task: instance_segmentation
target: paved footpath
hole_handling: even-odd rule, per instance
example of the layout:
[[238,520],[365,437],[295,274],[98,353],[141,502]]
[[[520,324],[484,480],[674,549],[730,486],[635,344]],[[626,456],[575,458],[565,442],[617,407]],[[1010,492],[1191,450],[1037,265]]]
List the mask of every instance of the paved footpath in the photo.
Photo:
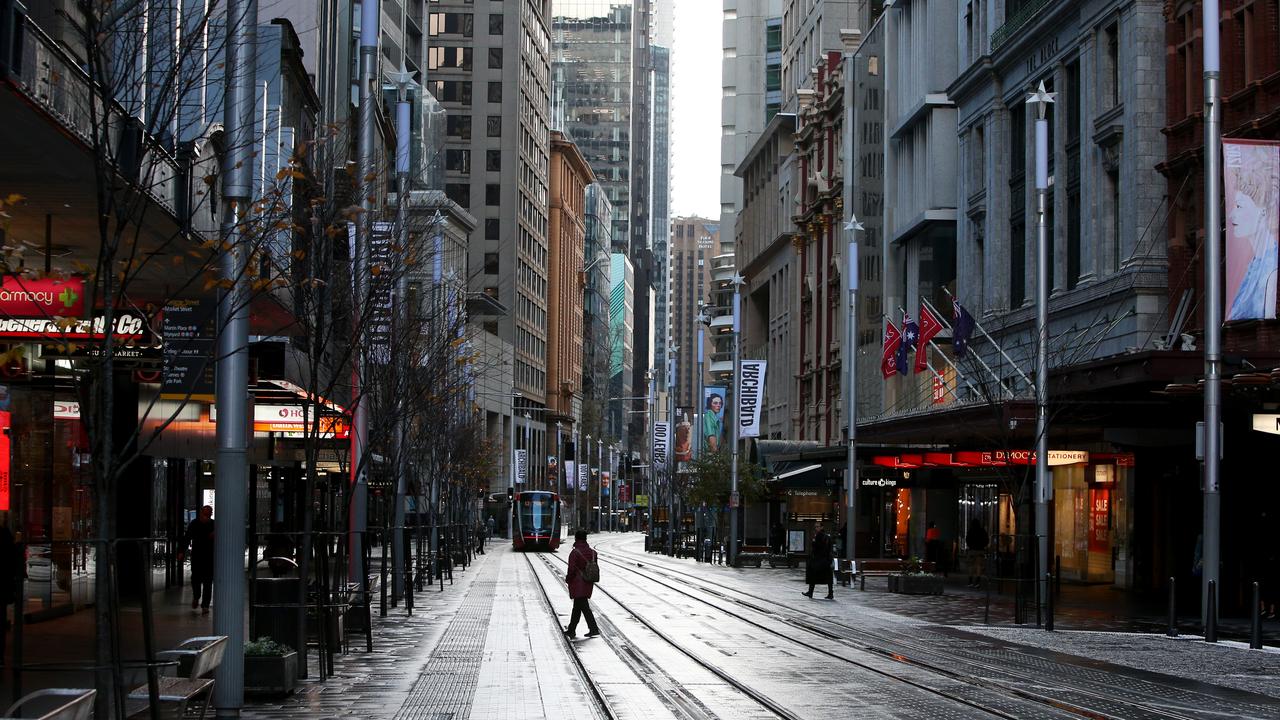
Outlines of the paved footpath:
[[374,617],[374,653],[366,653],[358,641],[350,653],[335,658],[335,675],[323,682],[309,681],[293,696],[267,702],[248,700],[242,716],[249,719],[310,718],[317,720],[358,717],[370,720],[517,720],[527,718],[597,718],[588,687],[572,660],[569,649],[524,556],[515,553],[499,539],[465,571],[454,570],[454,585],[414,595],[418,608],[408,617],[403,608],[389,610],[387,618]]

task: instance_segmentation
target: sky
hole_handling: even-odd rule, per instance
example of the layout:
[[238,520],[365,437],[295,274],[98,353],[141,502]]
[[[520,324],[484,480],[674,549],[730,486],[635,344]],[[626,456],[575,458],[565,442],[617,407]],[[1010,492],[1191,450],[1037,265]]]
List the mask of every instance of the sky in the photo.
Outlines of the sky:
[[672,176],[671,213],[673,217],[693,215],[719,220],[720,136],[722,33],[722,0],[675,0],[675,46],[673,50],[672,89],[672,111],[673,115],[671,172]]

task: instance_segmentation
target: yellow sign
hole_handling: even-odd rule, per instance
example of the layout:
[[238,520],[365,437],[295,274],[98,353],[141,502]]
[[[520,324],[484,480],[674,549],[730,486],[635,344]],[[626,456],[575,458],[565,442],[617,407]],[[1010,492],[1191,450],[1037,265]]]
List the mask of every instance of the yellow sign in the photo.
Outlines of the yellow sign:
[[641,507],[648,507],[649,503],[649,498],[647,494],[636,495],[635,501],[634,505]]

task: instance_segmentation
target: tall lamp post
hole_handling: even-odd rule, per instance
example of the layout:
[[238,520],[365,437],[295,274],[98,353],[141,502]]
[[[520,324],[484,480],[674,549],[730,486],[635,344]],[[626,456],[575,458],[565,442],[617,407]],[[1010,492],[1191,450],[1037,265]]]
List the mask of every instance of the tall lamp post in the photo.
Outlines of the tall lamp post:
[[[1205,298],[1204,332],[1205,342],[1205,366],[1203,466],[1202,617],[1205,628],[1216,627],[1220,550],[1220,513],[1221,403],[1220,395],[1222,302],[1221,193],[1221,111],[1219,95],[1220,67],[1220,23],[1219,0],[1203,0],[1203,68],[1205,116],[1205,252],[1204,256]],[[1213,618],[1209,612],[1210,586],[1215,588]]]
[[[405,388],[402,384],[395,401],[397,410],[393,435],[396,484],[393,511],[392,550],[394,569],[392,576],[392,604],[398,603],[404,589],[403,571],[408,567],[405,555],[405,500],[408,484],[408,431],[405,415]],[[412,79],[413,75],[402,66],[401,70],[388,76],[397,88],[396,123],[397,216],[400,246],[405,253],[409,245],[408,218],[409,194],[409,176],[411,152],[411,116],[410,93],[416,86]],[[407,331],[408,267],[401,261],[396,279],[395,306],[393,320],[402,333]],[[399,383],[406,383],[408,378],[407,353],[397,353],[398,357],[393,362]]]
[[514,495],[517,482],[517,476],[516,459],[517,455],[516,444],[516,428],[517,416],[515,410],[516,399],[523,394],[513,388],[511,394],[509,436],[509,453],[508,457],[509,467],[509,484],[510,510],[508,520],[508,528],[507,537],[511,538],[511,533],[514,529],[515,509]]
[[677,467],[674,454],[674,440],[676,429],[675,407],[676,361],[679,347],[674,345],[669,348],[667,383],[667,402],[668,438],[666,470],[667,478],[669,530],[671,555],[675,553],[676,505],[676,498],[675,487],[677,476]]
[[730,566],[735,566],[737,557],[738,535],[738,520],[740,501],[738,488],[739,484],[739,419],[737,415],[741,404],[739,396],[741,385],[741,289],[745,279],[736,272],[731,281],[734,289],[732,310],[733,314],[732,330],[733,342],[733,387],[731,391],[734,399],[732,418],[730,418],[731,432],[731,477],[730,514],[730,531],[728,559]]
[[[585,443],[583,451],[583,458],[585,462],[585,473],[580,469],[580,477],[586,476],[587,480],[586,486],[581,490],[585,496],[583,499],[587,505],[585,517],[580,507],[578,510],[579,528],[585,526],[590,513],[591,461],[591,452],[590,447],[592,440],[592,436],[588,433],[585,437]],[[580,489],[582,485],[580,481],[579,485]]]
[[1049,504],[1052,500],[1053,490],[1048,468],[1048,350],[1048,302],[1050,277],[1047,215],[1048,211],[1048,108],[1055,100],[1055,93],[1048,93],[1042,80],[1037,91],[1028,97],[1028,102],[1034,104],[1037,114],[1035,129],[1037,210],[1037,283],[1036,306],[1036,425],[1037,457],[1035,467],[1035,525],[1038,563],[1036,577],[1038,606],[1046,602],[1049,590],[1046,575],[1048,568],[1049,549],[1048,544]]
[[844,228],[848,234],[847,255],[847,274],[846,283],[848,300],[845,348],[842,353],[847,367],[845,375],[846,389],[846,416],[848,427],[846,482],[846,519],[845,556],[851,562],[855,560],[856,514],[856,502],[858,487],[856,460],[857,433],[856,426],[857,414],[856,373],[857,325],[856,298],[858,286],[858,233],[864,229],[851,210],[850,219]]

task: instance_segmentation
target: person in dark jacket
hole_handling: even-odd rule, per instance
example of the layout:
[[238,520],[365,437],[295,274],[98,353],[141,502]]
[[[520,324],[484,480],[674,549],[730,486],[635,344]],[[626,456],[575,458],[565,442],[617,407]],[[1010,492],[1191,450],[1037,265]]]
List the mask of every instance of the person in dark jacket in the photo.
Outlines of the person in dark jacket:
[[589,603],[593,588],[593,583],[587,581],[582,574],[589,561],[597,559],[596,552],[587,544],[587,532],[579,529],[575,535],[575,542],[568,560],[568,570],[566,580],[570,596],[574,602],[569,627],[563,632],[571,639],[576,637],[576,630],[580,617],[585,617],[588,628],[587,637],[594,637],[599,635],[598,627]]
[[21,545],[9,528],[9,511],[0,512],[0,667],[4,664],[7,631],[11,625],[8,619],[8,605],[16,603],[19,580],[25,572],[24,554]]
[[989,540],[988,534],[979,518],[975,517],[970,520],[965,537],[969,560],[969,580],[968,585],[975,588],[980,587],[985,571],[985,561]]
[[198,517],[189,524],[182,548],[177,557],[180,564],[189,550],[191,561],[191,572],[193,595],[191,606],[193,610],[200,606],[203,615],[208,613],[212,597],[214,546],[214,532],[213,507],[206,505],[200,509]]
[[831,538],[825,533],[822,523],[817,523],[816,533],[811,543],[809,557],[806,563],[806,581],[810,588],[802,594],[812,599],[815,586],[825,584],[828,588],[826,599],[834,599],[833,592],[833,559]]

